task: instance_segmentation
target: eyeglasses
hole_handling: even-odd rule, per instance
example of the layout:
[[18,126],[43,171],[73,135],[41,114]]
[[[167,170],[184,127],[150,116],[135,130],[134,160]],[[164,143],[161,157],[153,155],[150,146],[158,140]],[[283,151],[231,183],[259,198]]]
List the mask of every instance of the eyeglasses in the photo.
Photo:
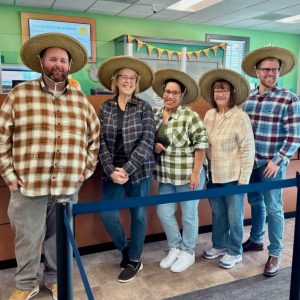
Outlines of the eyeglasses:
[[128,81],[133,82],[137,81],[138,77],[136,76],[119,75],[118,75],[118,78],[123,81]]
[[270,71],[274,74],[278,73],[280,70],[280,68],[258,68],[258,70],[260,70],[265,74],[269,74],[270,72]]
[[223,95],[228,92],[230,92],[230,90],[228,89],[214,89],[214,93],[217,94],[221,93]]
[[168,96],[170,96],[172,93],[172,96],[176,97],[180,95],[181,93],[181,91],[175,91],[177,90],[172,91],[167,89],[163,91],[165,92],[164,93]]

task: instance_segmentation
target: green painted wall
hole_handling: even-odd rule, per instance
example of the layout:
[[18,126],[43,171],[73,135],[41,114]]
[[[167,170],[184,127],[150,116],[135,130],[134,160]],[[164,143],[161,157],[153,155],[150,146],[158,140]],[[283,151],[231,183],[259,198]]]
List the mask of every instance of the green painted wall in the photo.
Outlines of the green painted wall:
[[[164,21],[143,20],[131,18],[110,16],[88,13],[76,12],[61,10],[40,9],[18,6],[0,5],[0,53],[4,55],[5,63],[21,63],[19,55],[21,44],[21,27],[20,12],[26,12],[43,13],[64,15],[88,17],[96,19],[97,67],[105,59],[110,56],[114,55],[114,45],[112,41],[115,38],[125,34],[147,36],[151,37],[177,39],[204,41],[206,33],[213,34],[220,34],[250,37],[250,51],[257,48],[270,44],[277,46],[281,46],[289,49],[299,56],[300,42],[300,35],[252,30],[239,29],[222,27],[179,23]],[[91,81],[88,72],[91,64],[87,64],[86,68],[72,76],[79,80],[85,93],[89,93],[91,87],[99,87],[99,83]],[[297,88],[298,67],[296,67],[293,72],[280,79],[280,84],[293,91],[296,92]]]

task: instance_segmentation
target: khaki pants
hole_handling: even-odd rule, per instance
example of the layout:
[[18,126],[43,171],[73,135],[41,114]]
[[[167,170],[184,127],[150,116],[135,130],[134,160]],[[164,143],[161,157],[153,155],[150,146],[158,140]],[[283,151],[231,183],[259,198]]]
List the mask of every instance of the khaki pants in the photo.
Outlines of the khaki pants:
[[[44,240],[44,280],[47,285],[57,281],[56,275],[57,271],[56,260],[56,211],[55,204],[62,196],[51,196],[29,197],[25,196],[18,190],[11,193],[10,204],[9,202],[8,213],[11,225],[15,233],[15,252],[17,263],[17,268],[15,276],[16,284],[16,288],[24,290],[29,290],[35,287],[38,281],[38,274],[40,269],[41,249]],[[75,204],[78,199],[78,192],[81,185],[79,183],[77,192],[71,196],[67,196]]]

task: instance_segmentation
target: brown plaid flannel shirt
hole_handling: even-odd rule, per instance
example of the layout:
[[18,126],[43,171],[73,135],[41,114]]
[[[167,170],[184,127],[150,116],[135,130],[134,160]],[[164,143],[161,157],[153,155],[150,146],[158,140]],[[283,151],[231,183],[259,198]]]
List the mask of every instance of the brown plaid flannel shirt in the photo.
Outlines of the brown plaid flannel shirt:
[[20,179],[26,186],[20,189],[23,195],[30,196],[57,195],[72,195],[76,190],[77,184],[81,175],[87,178],[92,175],[96,166],[99,149],[99,142],[100,124],[94,109],[85,96],[79,91],[69,86],[65,90],[62,95],[55,97],[49,92],[41,79],[26,82],[15,87],[8,95],[0,110],[0,173],[8,186]]

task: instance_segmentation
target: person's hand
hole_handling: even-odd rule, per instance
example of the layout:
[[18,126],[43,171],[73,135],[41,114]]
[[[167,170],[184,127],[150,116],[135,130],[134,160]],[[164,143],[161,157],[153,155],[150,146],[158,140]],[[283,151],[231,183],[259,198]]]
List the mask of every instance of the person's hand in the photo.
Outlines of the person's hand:
[[16,191],[20,188],[18,187],[25,187],[24,183],[20,180],[18,180],[18,181],[8,186],[10,191],[13,192],[11,191]]
[[85,176],[83,175],[81,175],[79,179],[79,181],[83,182],[85,180]]
[[275,177],[278,171],[279,167],[280,166],[278,166],[271,160],[270,160],[267,165],[267,166],[264,171],[263,174],[265,177],[270,178]]
[[198,172],[192,172],[191,176],[190,177],[190,188],[192,191],[196,189],[200,184],[200,176]]
[[159,154],[160,153],[163,151],[165,151],[166,148],[162,145],[164,144],[159,143],[155,143],[154,149],[155,153]]
[[[127,182],[129,178],[128,174],[121,168],[116,168],[116,170],[111,174],[111,178],[113,182],[119,184],[123,184]],[[123,170],[120,170],[121,169]]]

